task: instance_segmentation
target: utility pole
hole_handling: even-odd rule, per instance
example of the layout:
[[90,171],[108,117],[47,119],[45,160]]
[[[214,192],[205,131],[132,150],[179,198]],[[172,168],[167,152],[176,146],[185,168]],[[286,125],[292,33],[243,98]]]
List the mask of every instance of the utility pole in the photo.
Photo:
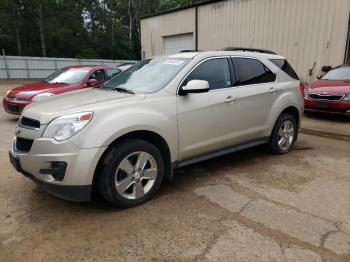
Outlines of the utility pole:
[[6,58],[5,51],[3,48],[2,51],[4,62],[6,73],[8,80],[10,77],[10,73],[8,67],[7,61]]

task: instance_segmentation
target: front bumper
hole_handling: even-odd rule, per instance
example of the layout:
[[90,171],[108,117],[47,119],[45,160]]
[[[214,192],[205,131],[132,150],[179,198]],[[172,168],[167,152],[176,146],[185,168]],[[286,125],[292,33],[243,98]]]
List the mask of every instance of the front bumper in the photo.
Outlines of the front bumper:
[[316,112],[324,113],[329,114],[333,114],[350,116],[350,101],[346,100],[346,101],[341,100],[339,101],[317,100],[306,98],[304,98],[305,110],[305,111]]
[[[92,181],[97,164],[106,147],[98,148],[82,149],[77,146],[71,141],[58,142],[53,139],[41,139],[35,139],[29,151],[25,152],[18,151],[16,147],[16,139],[14,139],[9,155],[12,164],[16,170],[37,183],[42,185],[45,190],[54,195],[69,201],[89,201],[91,197]],[[63,165],[56,165],[60,163]]]
[[20,115],[25,107],[31,103],[30,101],[21,101],[23,102],[15,101],[11,100],[6,97],[3,100],[3,104],[4,110],[8,113],[16,115]]

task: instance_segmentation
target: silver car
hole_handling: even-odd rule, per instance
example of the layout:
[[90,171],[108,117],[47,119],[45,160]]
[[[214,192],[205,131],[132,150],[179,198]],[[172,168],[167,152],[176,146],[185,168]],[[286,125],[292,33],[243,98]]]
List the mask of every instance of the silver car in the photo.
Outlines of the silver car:
[[300,83],[293,69],[284,58],[276,54],[240,51],[189,52],[142,61],[117,76],[100,88],[77,91],[57,96],[33,104],[25,109],[18,123],[15,136],[10,152],[10,159],[16,170],[40,184],[49,192],[64,199],[75,201],[89,201],[93,187],[99,190],[105,199],[115,206],[124,208],[134,206],[149,200],[156,192],[164,178],[172,178],[174,169],[215,157],[262,144],[267,144],[272,153],[281,154],[289,152],[297,138],[303,110],[303,98],[299,87]]

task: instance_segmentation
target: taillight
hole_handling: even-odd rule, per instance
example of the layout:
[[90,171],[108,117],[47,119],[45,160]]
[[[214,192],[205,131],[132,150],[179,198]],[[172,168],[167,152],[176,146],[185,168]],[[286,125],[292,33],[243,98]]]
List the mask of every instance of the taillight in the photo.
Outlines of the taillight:
[[304,83],[300,82],[300,90],[303,96],[304,96],[304,93],[305,87]]

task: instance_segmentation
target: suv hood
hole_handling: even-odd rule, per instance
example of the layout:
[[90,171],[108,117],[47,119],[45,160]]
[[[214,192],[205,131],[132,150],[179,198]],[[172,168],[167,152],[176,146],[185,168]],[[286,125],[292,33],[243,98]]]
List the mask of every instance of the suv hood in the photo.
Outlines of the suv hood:
[[332,94],[337,95],[350,94],[350,81],[329,80],[319,80],[314,83],[308,87],[308,91],[311,92],[321,94]]
[[59,95],[46,99],[42,101],[33,103],[25,108],[21,116],[23,116],[34,119],[39,120],[41,124],[45,124],[57,117],[73,113],[88,111],[95,111],[101,108],[116,106],[121,106],[122,102],[123,104],[132,103],[144,99],[145,95],[141,94],[137,95],[108,90],[94,89],[89,89],[87,90],[80,90]]

